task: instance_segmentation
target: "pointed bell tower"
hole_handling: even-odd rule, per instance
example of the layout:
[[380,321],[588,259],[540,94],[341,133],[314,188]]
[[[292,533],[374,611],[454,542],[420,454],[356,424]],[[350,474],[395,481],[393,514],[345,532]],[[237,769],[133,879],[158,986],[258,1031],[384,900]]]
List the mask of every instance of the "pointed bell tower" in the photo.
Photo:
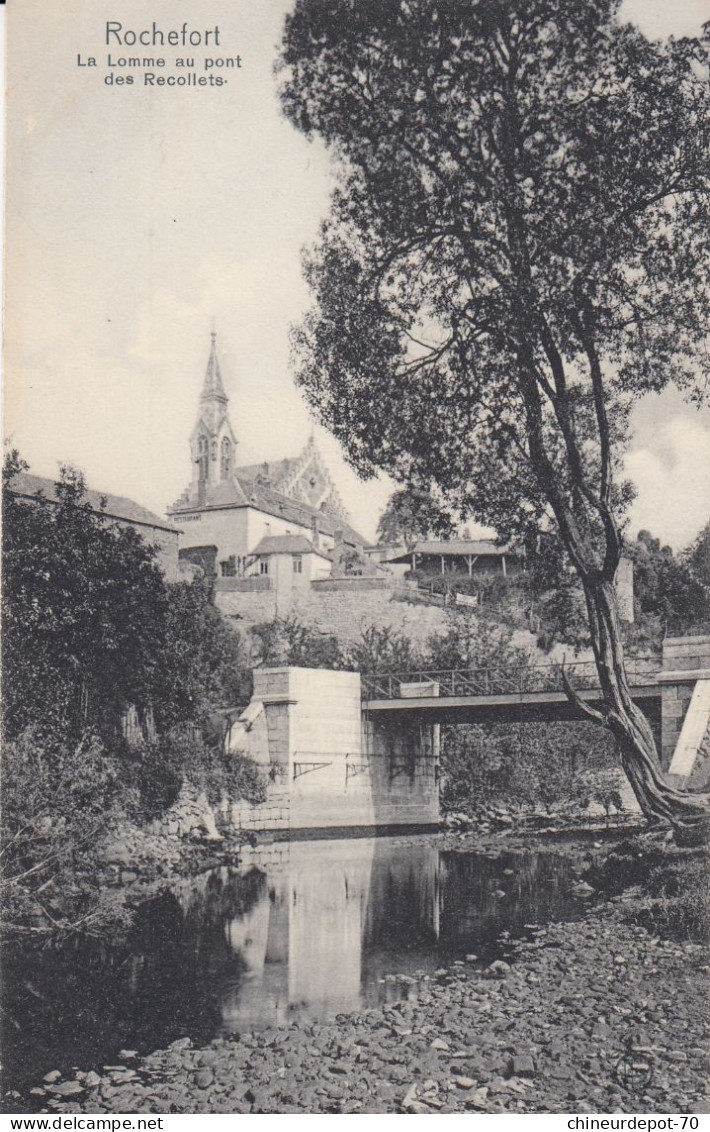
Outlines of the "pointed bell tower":
[[199,405],[198,418],[190,439],[193,472],[192,481],[199,495],[204,498],[206,488],[233,480],[237,441],[228,416],[228,399],[223,385],[217,349],[217,336],[214,329],[211,334],[211,345]]

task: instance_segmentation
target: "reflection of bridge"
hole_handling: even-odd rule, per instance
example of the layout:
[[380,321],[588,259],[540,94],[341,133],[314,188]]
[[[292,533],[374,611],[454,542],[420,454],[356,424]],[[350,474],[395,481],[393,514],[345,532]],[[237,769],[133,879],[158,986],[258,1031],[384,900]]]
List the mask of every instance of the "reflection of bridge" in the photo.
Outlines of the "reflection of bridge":
[[[581,699],[592,704],[600,700],[599,680],[594,662],[577,662],[568,665],[552,664],[541,666],[501,667],[375,675],[363,675],[361,679],[363,710],[369,713],[415,713],[431,722],[475,722],[560,721],[580,718],[580,713],[568,697],[564,684],[565,677]],[[658,716],[662,692],[658,680],[660,665],[655,657],[631,658],[626,667],[635,701],[652,715]]]

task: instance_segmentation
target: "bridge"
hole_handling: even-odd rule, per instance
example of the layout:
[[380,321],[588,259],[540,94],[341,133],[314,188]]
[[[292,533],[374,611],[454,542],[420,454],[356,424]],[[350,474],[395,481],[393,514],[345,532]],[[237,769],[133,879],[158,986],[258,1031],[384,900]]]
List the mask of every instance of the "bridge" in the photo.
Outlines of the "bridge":
[[[370,716],[415,716],[430,723],[505,723],[542,721],[547,722],[578,720],[583,717],[565,691],[565,677],[582,701],[596,707],[602,699],[595,662],[575,662],[569,665],[555,664],[532,666],[420,671],[379,675],[361,675],[362,709]],[[654,721],[660,721],[662,685],[659,681],[661,667],[658,658],[648,656],[629,659],[626,665],[634,700]]]
[[[439,819],[440,724],[574,721],[584,717],[565,691],[566,679],[580,698],[593,706],[601,701],[598,675],[591,661],[536,666],[468,668],[377,674],[287,666],[255,670],[253,699],[231,726],[228,748],[254,759],[268,775],[267,801],[239,817],[242,828],[273,831],[320,830],[337,827],[388,828],[435,826]],[[676,782],[700,789],[710,771],[710,635],[691,638],[665,638],[662,657],[628,658],[627,670],[633,696],[660,737],[663,766]]]

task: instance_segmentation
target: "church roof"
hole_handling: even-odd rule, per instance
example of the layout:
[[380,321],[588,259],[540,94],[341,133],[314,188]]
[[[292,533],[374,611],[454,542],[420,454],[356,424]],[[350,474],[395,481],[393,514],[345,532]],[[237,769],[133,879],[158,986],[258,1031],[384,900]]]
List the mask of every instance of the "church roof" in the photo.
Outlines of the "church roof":
[[[176,533],[180,533],[176,527],[131,499],[86,488],[84,494],[84,499],[89,505],[91,510],[108,518],[161,529]],[[59,499],[56,490],[56,483],[48,477],[43,477],[24,472],[18,472],[10,482],[9,489],[13,494],[35,500],[39,492],[49,503],[58,503]]]
[[316,508],[308,504],[285,495],[267,485],[254,480],[249,481],[240,477],[240,483],[246,497],[248,505],[253,506],[260,510],[306,527],[311,527],[314,519],[318,520],[319,531],[327,535],[334,536],[337,531],[342,531],[344,540],[361,545],[368,541],[339,516],[331,515],[327,509]]
[[250,465],[238,466],[235,470],[237,477],[252,480],[262,477],[267,480],[275,486],[286,476],[296,468],[298,462],[297,458],[284,458],[279,460]]
[[264,556],[272,554],[302,554],[313,553],[318,554],[322,557],[329,557],[325,552],[316,548],[305,536],[289,534],[269,536],[263,537],[254,549],[252,554]]
[[334,515],[325,508],[316,508],[307,503],[289,497],[257,479],[247,479],[243,474],[243,469],[237,469],[236,474],[227,481],[204,485],[204,500],[199,500],[196,489],[188,489],[170,509],[171,514],[203,510],[250,506],[265,513],[311,530],[316,519],[320,533],[333,537],[337,531],[341,531],[345,541],[357,545],[363,545],[368,541],[338,515]]

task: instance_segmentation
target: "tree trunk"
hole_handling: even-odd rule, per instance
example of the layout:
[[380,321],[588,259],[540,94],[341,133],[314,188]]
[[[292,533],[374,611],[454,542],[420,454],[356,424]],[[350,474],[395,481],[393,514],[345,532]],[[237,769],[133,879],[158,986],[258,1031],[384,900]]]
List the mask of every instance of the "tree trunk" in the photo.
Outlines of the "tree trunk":
[[654,738],[649,722],[633,700],[626,672],[614,586],[610,581],[583,579],[592,641],[604,702],[600,720],[617,739],[622,765],[643,813],[650,819],[665,819],[676,825],[695,824],[709,817],[708,796],[675,789],[666,782],[660,763]]

